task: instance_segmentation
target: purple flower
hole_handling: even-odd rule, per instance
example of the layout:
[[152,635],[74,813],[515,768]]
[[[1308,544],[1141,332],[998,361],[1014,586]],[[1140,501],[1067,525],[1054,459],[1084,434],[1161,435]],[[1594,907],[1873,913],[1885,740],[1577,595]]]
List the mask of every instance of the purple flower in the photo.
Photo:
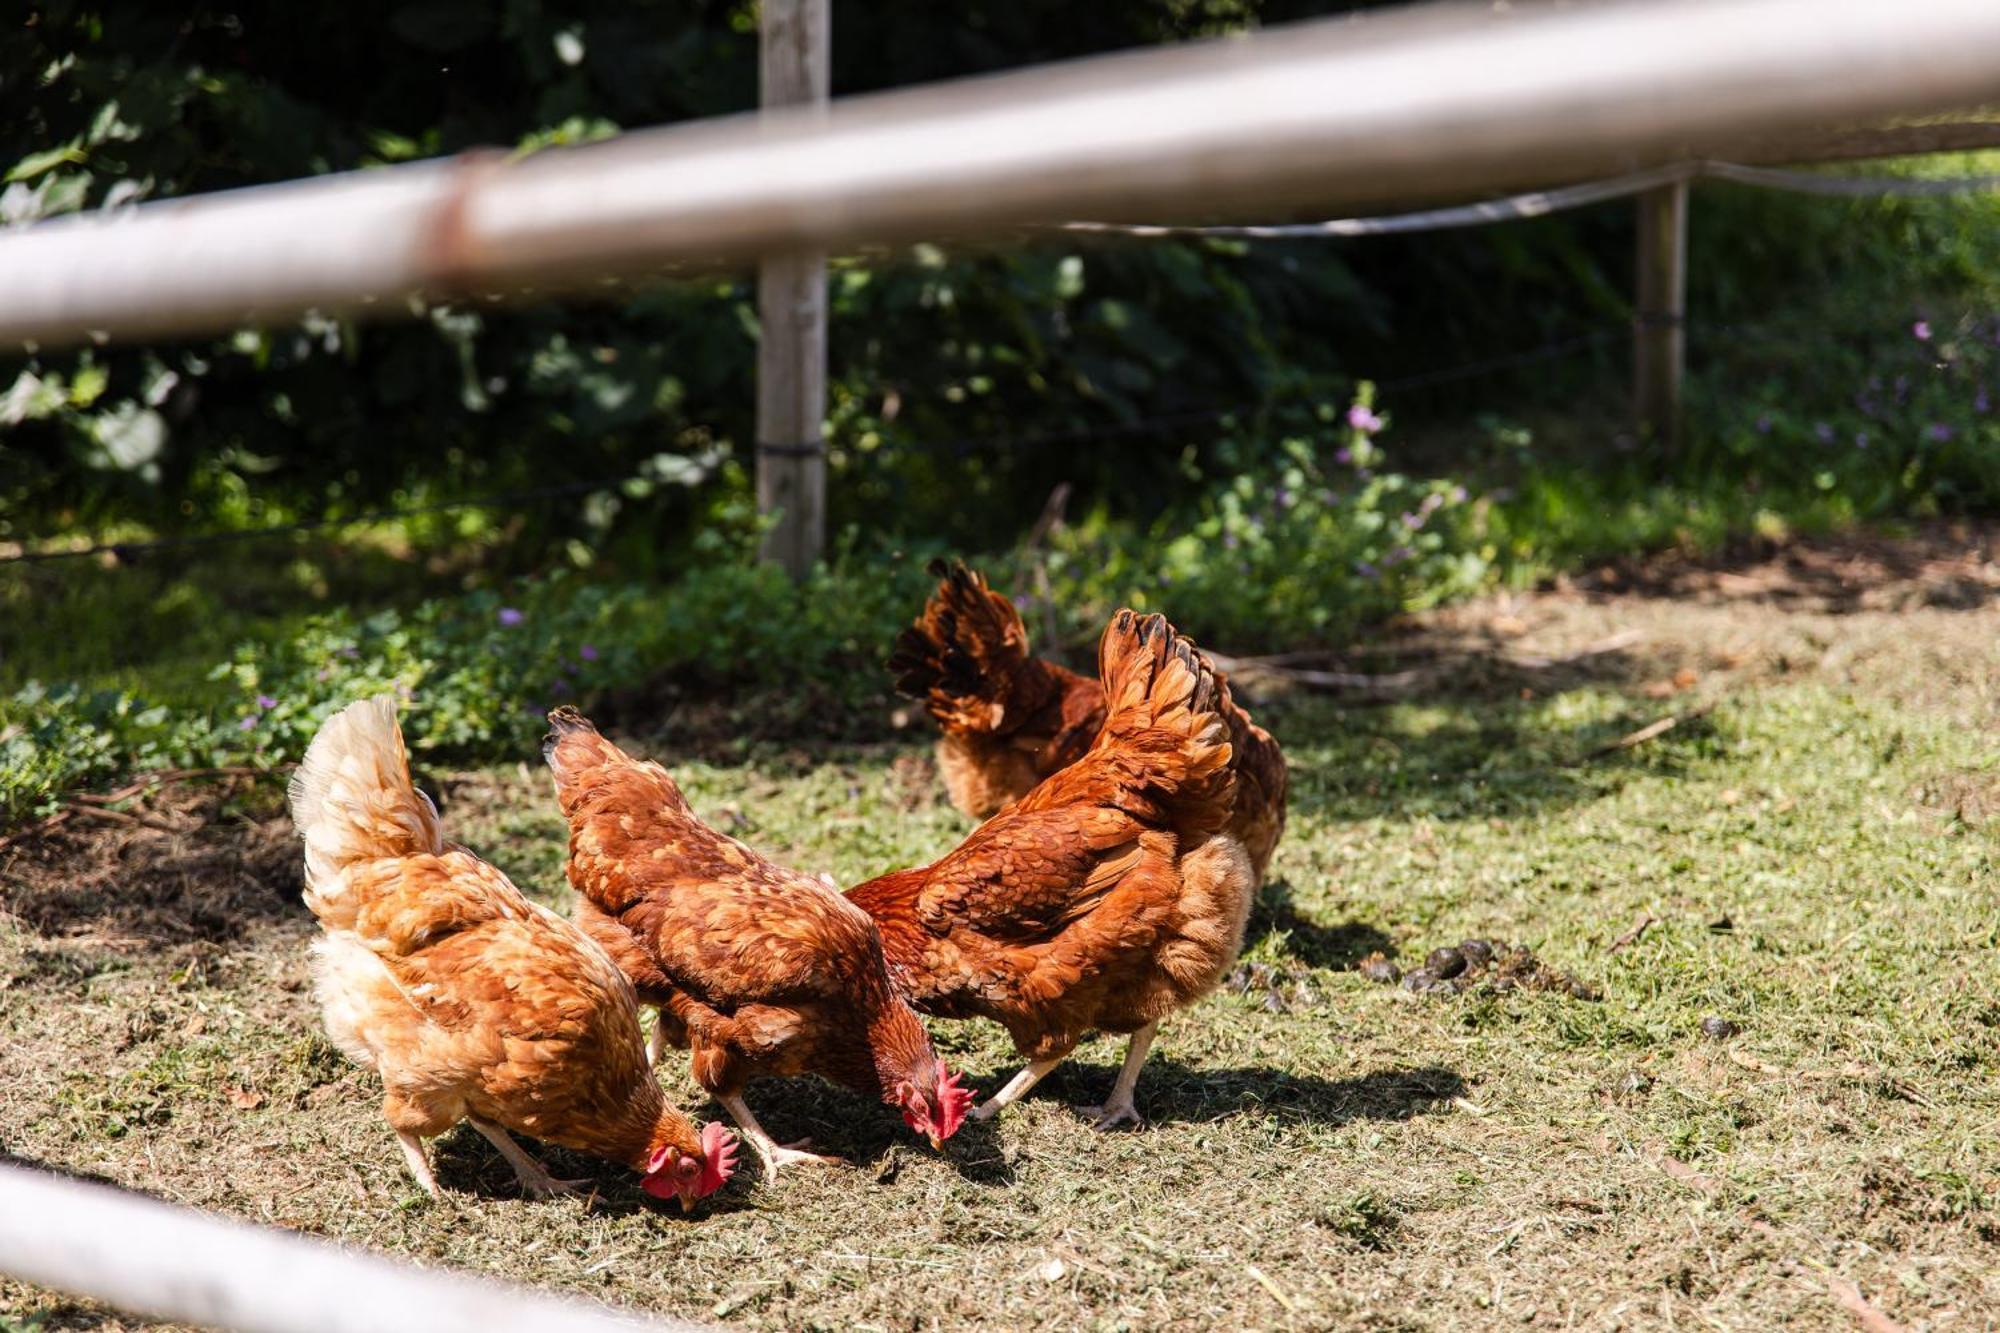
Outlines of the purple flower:
[[552,682],[549,688],[549,696],[554,699],[561,699],[567,697],[570,692],[569,683],[562,677]]
[[1235,550],[1239,544],[1239,538],[1233,533],[1226,533],[1224,536],[1224,545],[1226,549]]
[[1860,431],[1855,434],[1854,439],[1854,444],[1857,449],[1864,450],[1868,447],[1870,437],[1868,432],[1864,431]]
[[1814,427],[1814,435],[1821,443],[1831,443],[1834,437],[1834,431],[1832,426],[1825,422],[1817,422]]
[[1932,328],[1926,320],[1919,319],[1911,327],[1912,336],[1919,341],[1929,341],[1932,337]]
[[257,707],[261,710],[269,710],[277,706],[278,700],[271,696],[259,693],[255,700]]
[[1347,421],[1350,427],[1372,435],[1383,427],[1383,420],[1364,404],[1356,403],[1348,410]]
[[1768,414],[1760,414],[1755,420],[1755,429],[1758,434],[1763,435],[1769,434],[1773,425],[1772,420]]
[[1289,488],[1280,487],[1276,493],[1275,502],[1280,509],[1288,509],[1292,507],[1295,501],[1292,493]]
[[339,650],[339,655],[346,658],[353,659],[359,656],[358,648],[354,645],[343,645]]
[[522,623],[525,618],[523,612],[513,607],[503,607],[498,610],[497,618],[500,624],[505,627],[513,627]]
[[1949,441],[1953,437],[1954,431],[1949,425],[1942,423],[1932,423],[1927,430],[1927,435],[1932,441],[1939,442]]
[[1990,410],[1990,402],[1987,389],[1982,385],[1977,391],[1973,405],[1976,412],[1983,414]]
[[1458,504],[1464,503],[1468,498],[1468,491],[1463,485],[1453,486],[1450,496],[1451,503]]
[[1421,526],[1425,520],[1421,514],[1406,511],[1401,516],[1401,523],[1407,528],[1414,529]]
[[1385,566],[1403,562],[1414,555],[1412,548],[1405,546],[1398,546],[1390,551],[1385,559]]
[[1336,461],[1344,465],[1352,462],[1352,452],[1350,449],[1343,447],[1336,452],[1335,457]]
[[255,715],[246,715],[240,719],[238,724],[239,730],[247,732],[254,729],[257,724],[257,719]]
[[597,661],[600,653],[594,645],[588,643],[581,645],[579,651],[579,659],[588,662]]
[[1379,571],[1376,566],[1368,562],[1357,562],[1355,567],[1357,572],[1370,579],[1376,579],[1379,575]]

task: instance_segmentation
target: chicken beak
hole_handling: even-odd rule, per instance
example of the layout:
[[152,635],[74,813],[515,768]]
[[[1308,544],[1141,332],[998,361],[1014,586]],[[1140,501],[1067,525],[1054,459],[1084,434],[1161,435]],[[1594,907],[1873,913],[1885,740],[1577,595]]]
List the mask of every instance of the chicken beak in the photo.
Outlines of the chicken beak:
[[927,1137],[932,1148],[936,1151],[941,1151],[942,1147],[942,1139],[938,1132],[934,1130],[928,1132]]
[[692,1192],[683,1190],[677,1193],[677,1197],[680,1208],[684,1215],[692,1212],[697,1198]]

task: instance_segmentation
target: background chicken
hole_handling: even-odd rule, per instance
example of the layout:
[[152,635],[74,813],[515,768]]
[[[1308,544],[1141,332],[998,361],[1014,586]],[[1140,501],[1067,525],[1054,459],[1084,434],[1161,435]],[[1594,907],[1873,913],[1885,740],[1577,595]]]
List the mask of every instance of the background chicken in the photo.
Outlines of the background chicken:
[[385,1084],[384,1110],[416,1179],[434,1196],[438,1189],[421,1142],[466,1119],[507,1158],[527,1192],[539,1196],[564,1188],[514,1142],[509,1129],[606,1158],[641,1172],[645,1190],[688,1206],[729,1179],[734,1164],[735,1137],[721,1125],[697,1127],[664,1099],[646,1062],[633,989],[604,952],[571,924],[524,897],[498,870],[442,838],[436,808],[412,783],[392,701],[384,696],[351,705],[321,726],[290,786],[291,815],[305,841],[306,901],[326,932],[312,946],[316,987],[329,1036],[350,1058],[378,1070]]
[[[901,692],[922,702],[943,731],[937,748],[938,762],[953,805],[974,819],[986,819],[1083,754],[1104,723],[1106,697],[1098,681],[1031,655],[1026,628],[1011,600],[989,588],[983,576],[959,563],[936,561],[930,571],[941,580],[915,624],[901,633],[888,665]],[[1225,677],[1218,673],[1237,777],[1232,831],[1244,845],[1260,881],[1284,828],[1288,773],[1275,740],[1229,697]]]
[[1233,774],[1225,688],[1188,641],[1159,617],[1120,611],[1100,645],[1101,682],[1109,707],[1105,724],[1084,756],[993,817],[943,861],[871,880],[849,894],[879,925],[894,980],[922,1010],[948,1017],[985,1017],[1004,1024],[1029,1066],[972,1114],[987,1117],[1027,1092],[1092,1029],[1132,1034],[1123,1066],[1103,1107],[1087,1108],[1099,1129],[1138,1119],[1132,1090],[1160,1019],[1211,990],[1238,953],[1256,882],[1248,855],[1231,830]]
[[556,709],[545,751],[572,834],[568,874],[580,897],[578,923],[600,941],[660,1014],[655,1038],[691,1048],[693,1077],[728,1109],[765,1162],[767,1178],[790,1161],[839,1161],[773,1143],[743,1100],[742,1089],[751,1078],[813,1073],[899,1108],[910,1127],[937,1146],[958,1128],[971,1097],[939,1061],[919,1018],[889,983],[878,934],[867,916],[821,879],[778,866],[699,820],[663,767],[627,757],[572,708]]

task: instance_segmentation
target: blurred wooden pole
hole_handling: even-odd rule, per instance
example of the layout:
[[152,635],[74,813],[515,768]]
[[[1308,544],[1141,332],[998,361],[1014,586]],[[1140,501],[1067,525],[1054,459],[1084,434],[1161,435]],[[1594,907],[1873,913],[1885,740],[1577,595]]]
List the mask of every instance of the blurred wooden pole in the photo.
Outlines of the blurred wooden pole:
[[1680,445],[1685,346],[1686,273],[1689,184],[1685,179],[1650,191],[1638,197],[1636,308],[1634,339],[1634,411],[1640,431],[1669,455],[1677,451]]
[[[762,543],[762,557],[782,564],[795,580],[804,576],[824,552],[826,486],[823,426],[825,397],[827,300],[824,251],[806,250],[769,257],[760,263],[758,289],[760,339],[757,370],[756,471],[759,513],[777,518]],[[825,106],[830,95],[830,0],[762,0],[760,23],[761,106],[768,108],[803,104]]]

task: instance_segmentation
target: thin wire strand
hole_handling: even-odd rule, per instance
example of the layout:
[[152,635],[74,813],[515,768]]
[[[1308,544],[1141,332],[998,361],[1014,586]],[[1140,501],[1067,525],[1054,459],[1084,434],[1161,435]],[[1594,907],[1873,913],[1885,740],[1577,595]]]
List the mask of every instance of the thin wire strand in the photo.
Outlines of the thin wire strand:
[[1058,231],[1111,234],[1143,239],[1176,238],[1303,239],[1349,238],[1464,228],[1530,219],[1628,197],[1676,183],[1708,179],[1744,186],[1826,197],[1922,197],[2000,190],[2000,175],[1930,178],[1840,174],[1748,166],[1724,161],[1706,160],[1673,165],[1558,189],[1532,192],[1460,206],[1399,214],[1292,224],[1202,226],[1081,222],[1059,224]]

